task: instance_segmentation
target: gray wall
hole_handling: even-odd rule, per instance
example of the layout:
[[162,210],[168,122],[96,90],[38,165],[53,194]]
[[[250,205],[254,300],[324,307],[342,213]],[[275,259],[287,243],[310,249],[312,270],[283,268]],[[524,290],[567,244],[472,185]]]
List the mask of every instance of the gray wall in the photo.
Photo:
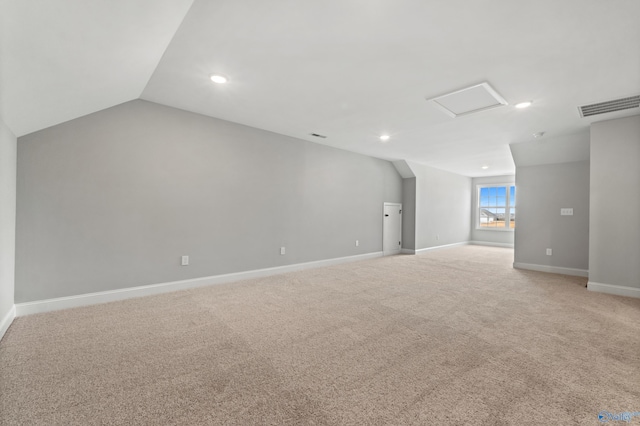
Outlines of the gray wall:
[[[515,184],[515,175],[501,176],[479,177],[472,179],[471,223],[470,221],[471,233],[471,241],[482,243],[493,243],[503,245],[503,244],[513,246],[514,242],[514,232],[510,230],[500,231],[485,229],[476,229],[476,219],[478,203],[477,194],[478,196],[477,186],[480,185],[504,183],[509,184]],[[516,227],[518,222],[518,211],[516,208]],[[516,189],[516,200],[518,196]]]
[[591,172],[590,177],[591,193],[589,282],[640,288],[640,169],[638,165],[640,161],[640,115],[626,118],[595,123],[591,125]]
[[[589,161],[580,161],[570,163],[542,165],[526,167],[518,167],[516,173],[517,199],[517,217],[515,233],[515,262],[535,265],[588,270],[589,262]],[[574,216],[560,216],[560,208],[574,208]],[[552,256],[546,256],[546,248],[551,248],[553,252]]]
[[411,166],[416,176],[416,227],[415,250],[450,244],[469,241],[470,233],[471,185],[471,178],[463,176],[422,165],[412,163]]
[[14,306],[14,276],[15,254],[15,230],[16,208],[16,138],[0,118],[0,323]]
[[[16,303],[200,277],[382,251],[382,208],[384,202],[402,202],[402,180],[392,163],[143,101],[134,101],[19,138],[18,148],[16,283]],[[180,267],[180,255],[190,255],[191,266]],[[280,256],[279,247],[286,246],[286,255]]]
[[402,235],[402,248],[411,250],[415,250],[416,226],[416,178],[405,178],[403,181],[403,200]]

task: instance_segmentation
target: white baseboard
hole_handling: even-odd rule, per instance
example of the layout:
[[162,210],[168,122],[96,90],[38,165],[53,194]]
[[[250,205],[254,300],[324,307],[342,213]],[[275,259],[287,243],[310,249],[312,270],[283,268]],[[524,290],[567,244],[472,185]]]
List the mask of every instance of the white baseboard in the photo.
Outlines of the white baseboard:
[[629,287],[609,284],[600,283],[589,281],[587,285],[587,289],[591,291],[629,297],[640,298],[640,288]]
[[504,243],[491,242],[481,241],[469,241],[470,246],[471,245],[478,245],[495,247],[508,248],[514,248],[514,244]]
[[575,276],[584,277],[588,277],[588,270],[560,267],[545,265],[530,264],[524,263],[514,262],[513,267],[517,269],[523,269],[544,272],[552,273]]
[[468,245],[469,244],[468,240],[463,242],[455,243],[443,245],[436,246],[425,248],[413,250],[413,254],[419,254],[434,250],[436,250],[460,246]]
[[463,242],[437,246],[426,248],[414,250],[415,249],[402,249],[401,252],[403,254],[419,254],[428,251],[446,248],[457,246],[468,245],[479,245],[495,247],[508,248],[514,248],[514,244],[503,243],[499,243],[479,241],[467,241]]
[[383,252],[376,252],[365,254],[282,266],[192,279],[141,286],[50,299],[15,304],[15,316],[22,316],[96,304],[152,295],[187,289],[234,282],[248,279],[265,277],[284,273],[316,268],[382,257]]
[[17,306],[13,305],[7,314],[0,321],[0,340],[2,339],[9,327],[12,323],[16,316],[16,307]]

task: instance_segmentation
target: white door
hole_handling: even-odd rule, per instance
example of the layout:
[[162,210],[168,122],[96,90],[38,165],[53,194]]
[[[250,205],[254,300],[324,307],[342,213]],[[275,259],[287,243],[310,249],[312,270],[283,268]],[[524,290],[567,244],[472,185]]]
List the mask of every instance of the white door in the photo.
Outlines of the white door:
[[384,203],[383,226],[383,254],[388,255],[399,254],[401,250],[402,211],[402,205],[397,203]]

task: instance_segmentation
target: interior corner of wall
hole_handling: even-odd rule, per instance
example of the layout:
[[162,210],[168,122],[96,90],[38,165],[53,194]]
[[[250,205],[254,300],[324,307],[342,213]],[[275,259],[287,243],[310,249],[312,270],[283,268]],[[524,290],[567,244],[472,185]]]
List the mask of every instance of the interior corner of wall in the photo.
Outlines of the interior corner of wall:
[[415,178],[416,176],[414,170],[411,168],[410,163],[405,160],[396,160],[398,161],[393,161],[392,163],[400,175],[403,179],[411,178]]

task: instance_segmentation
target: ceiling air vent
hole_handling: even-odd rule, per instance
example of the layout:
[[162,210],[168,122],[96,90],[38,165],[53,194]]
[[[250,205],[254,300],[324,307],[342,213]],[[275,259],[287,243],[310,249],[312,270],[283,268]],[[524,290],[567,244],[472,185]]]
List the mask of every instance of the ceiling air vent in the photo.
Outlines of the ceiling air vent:
[[598,103],[582,106],[578,108],[582,118],[595,115],[625,110],[640,107],[640,95],[628,97],[615,100]]

